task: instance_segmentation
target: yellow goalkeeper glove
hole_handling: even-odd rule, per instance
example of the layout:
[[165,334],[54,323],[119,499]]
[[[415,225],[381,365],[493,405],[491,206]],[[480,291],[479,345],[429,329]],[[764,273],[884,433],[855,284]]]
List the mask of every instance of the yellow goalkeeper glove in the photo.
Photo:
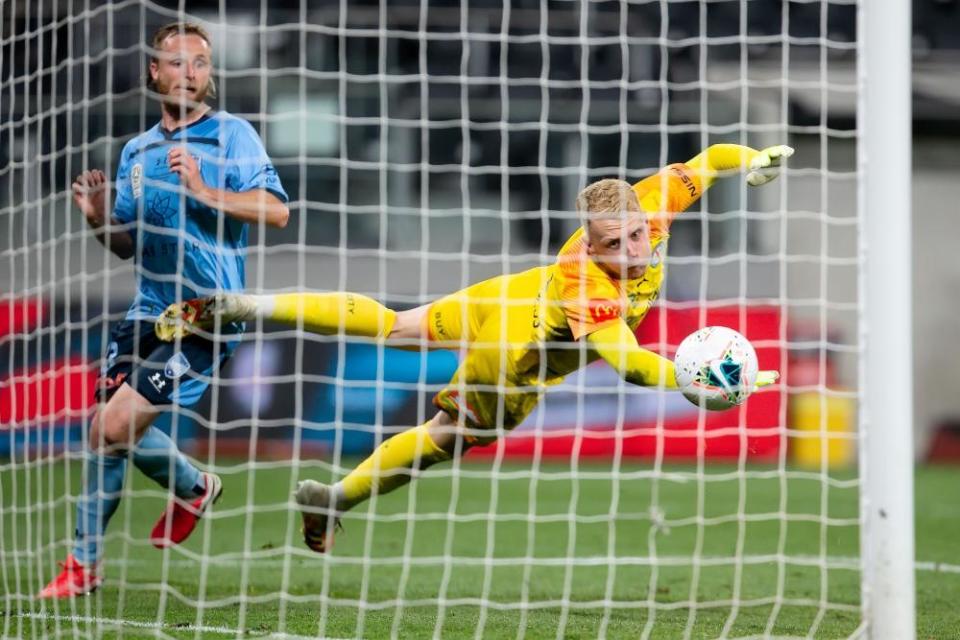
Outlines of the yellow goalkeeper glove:
[[777,145],[763,149],[751,160],[746,178],[747,183],[751,186],[759,186],[774,180],[779,174],[782,160],[788,158],[794,154],[794,149],[786,145]]

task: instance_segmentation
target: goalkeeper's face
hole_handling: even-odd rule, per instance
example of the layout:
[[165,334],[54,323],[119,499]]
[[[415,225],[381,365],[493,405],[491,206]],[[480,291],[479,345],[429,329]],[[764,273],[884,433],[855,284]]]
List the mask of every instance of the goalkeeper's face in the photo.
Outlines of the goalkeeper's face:
[[648,222],[644,213],[632,212],[625,215],[597,216],[590,220],[587,229],[588,253],[597,264],[612,277],[623,279],[635,279],[643,276],[651,255],[651,247]]
[[150,72],[157,93],[161,95],[164,103],[171,106],[178,106],[189,111],[203,103],[210,90],[212,69],[210,46],[204,38],[194,34],[174,34],[164,40],[150,65]]

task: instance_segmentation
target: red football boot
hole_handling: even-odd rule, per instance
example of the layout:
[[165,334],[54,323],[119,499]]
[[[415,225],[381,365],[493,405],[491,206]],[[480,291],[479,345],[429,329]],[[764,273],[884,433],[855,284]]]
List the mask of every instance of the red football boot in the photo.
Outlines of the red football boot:
[[72,554],[69,554],[64,562],[58,563],[62,568],[61,572],[40,591],[37,597],[42,599],[53,598],[62,599],[91,593],[99,587],[103,580],[102,576],[98,575],[96,571],[96,566],[88,567],[77,561]]
[[151,532],[150,540],[155,547],[161,549],[182,542],[188,538],[207,509],[220,498],[222,491],[222,482],[217,475],[209,473],[203,473],[205,484],[205,493],[185,505],[183,499],[173,498]]

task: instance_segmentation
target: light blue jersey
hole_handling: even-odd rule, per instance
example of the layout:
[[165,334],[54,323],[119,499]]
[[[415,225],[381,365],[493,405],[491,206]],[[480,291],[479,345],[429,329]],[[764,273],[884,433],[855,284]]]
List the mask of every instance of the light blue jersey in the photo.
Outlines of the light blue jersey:
[[138,293],[127,314],[128,320],[156,318],[169,304],[222,291],[242,291],[245,286],[245,258],[249,226],[189,197],[182,188],[179,176],[169,169],[167,155],[173,146],[184,144],[197,163],[204,182],[210,187],[231,192],[265,189],[287,203],[288,197],[257,133],[247,121],[221,111],[209,113],[188,126],[168,131],[158,124],[127,143],[122,152],[117,172],[114,216],[119,222],[131,224],[129,230],[136,246]]

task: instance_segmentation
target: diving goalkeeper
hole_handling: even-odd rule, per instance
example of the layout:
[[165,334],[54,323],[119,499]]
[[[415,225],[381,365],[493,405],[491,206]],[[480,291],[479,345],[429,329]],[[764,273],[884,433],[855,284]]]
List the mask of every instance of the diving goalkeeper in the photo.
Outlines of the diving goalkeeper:
[[[433,400],[439,411],[430,421],[389,438],[345,477],[331,486],[308,479],[300,483],[295,498],[301,507],[306,545],[319,553],[329,549],[341,515],[376,493],[385,494],[409,482],[416,472],[464,453],[473,446],[489,444],[521,423],[539,402],[546,388],[598,358],[606,361],[630,384],[676,389],[674,363],[638,345],[634,332],[658,295],[663,280],[666,243],[674,216],[690,207],[723,173],[746,170],[749,186],[763,185],[777,176],[781,160],[793,154],[791,147],[776,146],[758,151],[741,145],[717,144],[685,163],[673,164],[635,184],[609,178],[591,184],[578,195],[576,205],[583,224],[562,247],[554,264],[487,280],[423,306],[399,313],[367,297],[351,293],[294,293],[258,296],[227,293],[170,306],[155,326],[159,339],[166,340],[242,320],[270,319],[327,335],[348,335],[390,340],[392,347],[464,349],[465,354],[452,380]],[[775,382],[779,374],[769,370],[758,375],[758,387]]]

